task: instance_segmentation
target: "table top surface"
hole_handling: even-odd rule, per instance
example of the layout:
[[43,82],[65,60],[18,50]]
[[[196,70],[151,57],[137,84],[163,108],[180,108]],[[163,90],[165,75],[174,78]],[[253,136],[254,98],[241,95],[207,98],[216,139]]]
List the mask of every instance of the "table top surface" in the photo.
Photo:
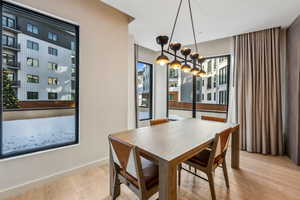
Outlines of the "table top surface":
[[111,136],[128,143],[134,145],[158,158],[168,161],[172,161],[185,153],[190,151],[195,148],[214,139],[215,134],[219,133],[229,128],[234,128],[239,124],[207,121],[199,119],[185,119],[187,120],[176,121],[154,126],[141,128],[125,131],[119,132],[111,135]]

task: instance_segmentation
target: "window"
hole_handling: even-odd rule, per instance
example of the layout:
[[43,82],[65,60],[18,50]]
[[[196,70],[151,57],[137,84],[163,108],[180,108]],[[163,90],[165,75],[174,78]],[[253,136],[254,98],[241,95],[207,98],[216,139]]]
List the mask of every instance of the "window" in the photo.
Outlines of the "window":
[[16,28],[16,23],[15,19],[11,18],[7,16],[2,16],[2,25],[6,27],[12,28]]
[[49,62],[48,63],[48,69],[54,71],[58,70],[58,64],[57,63]]
[[[2,62],[0,62],[0,66],[3,71],[3,81],[0,85],[0,95],[2,99],[0,107],[0,115],[5,116],[13,111],[18,117],[18,119],[12,119],[0,118],[0,159],[67,146],[69,145],[78,144],[79,140],[78,132],[79,128],[79,83],[78,79],[79,59],[79,27],[69,22],[65,22],[52,16],[48,16],[34,11],[29,8],[25,8],[9,3],[3,0],[0,5],[3,25],[12,28],[7,28],[3,29],[4,36],[0,37],[2,48]],[[48,55],[48,50],[51,55],[57,55],[61,51],[63,54],[59,57],[53,57]],[[48,115],[50,108],[52,113],[59,113],[59,115]],[[29,111],[32,114],[30,120],[26,114]],[[16,66],[10,66],[5,63],[12,63]],[[20,33],[14,29],[20,28]],[[20,23],[20,27],[16,26]],[[55,45],[53,44],[56,39]]]
[[27,24],[27,31],[35,34],[39,34],[39,31],[37,26],[31,24]]
[[178,70],[174,69],[170,69],[169,72],[169,77],[172,78],[178,78]]
[[219,72],[219,83],[220,85],[227,84],[227,67],[224,67],[220,69]]
[[30,100],[38,100],[39,98],[39,93],[37,92],[27,92],[27,99]]
[[209,60],[207,63],[207,73],[211,73],[212,69],[212,60]]
[[210,101],[211,101],[211,93],[208,93],[207,96],[207,100]]
[[216,101],[216,93],[215,91],[213,97],[214,101]]
[[58,79],[57,78],[49,77],[48,78],[48,85],[58,85]]
[[207,82],[207,89],[211,89],[212,87],[212,77],[208,77]]
[[[50,32],[48,32],[48,39],[50,40],[57,41],[58,36],[57,35],[57,34]],[[72,50],[72,47],[71,48]]]
[[30,49],[38,51],[39,49],[39,44],[36,42],[32,42],[34,41],[27,40],[27,48]]
[[57,96],[58,94],[54,92],[49,92],[48,95],[48,99],[51,100],[56,100],[57,98]]
[[9,65],[13,66],[16,65],[16,55],[14,55],[6,53],[2,53],[2,60],[3,64]]
[[27,65],[33,67],[39,67],[39,60],[38,59],[30,58],[28,56],[27,61]]
[[50,47],[48,47],[48,54],[55,56],[59,55],[58,54],[58,50],[54,48]]
[[139,121],[152,119],[152,78],[153,76],[152,71],[153,67],[151,64],[142,62],[138,62],[136,66],[136,84],[137,110],[137,117]]
[[17,39],[14,37],[3,34],[2,37],[2,45],[5,46],[13,48],[17,48]]
[[214,82],[213,87],[216,88],[217,84],[217,77],[218,76],[214,75]]
[[27,82],[30,83],[39,83],[39,77],[40,76],[36,75],[27,74]]

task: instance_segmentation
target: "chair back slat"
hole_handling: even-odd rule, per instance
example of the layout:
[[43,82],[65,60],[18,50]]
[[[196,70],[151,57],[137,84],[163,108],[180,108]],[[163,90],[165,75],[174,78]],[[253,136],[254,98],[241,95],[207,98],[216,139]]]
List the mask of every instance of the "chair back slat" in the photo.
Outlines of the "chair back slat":
[[201,119],[204,120],[212,121],[221,122],[226,122],[226,119],[217,117],[207,116],[201,116]]
[[152,126],[162,124],[167,123],[170,121],[167,119],[158,119],[154,120],[150,120],[150,125]]
[[136,157],[134,149],[134,146],[118,140],[114,138],[109,136],[109,141],[113,159],[114,163],[117,164],[120,169],[123,170],[128,173],[132,176],[136,178],[137,178],[136,168],[135,161]]
[[229,128],[220,133],[216,134],[213,145],[212,150],[211,156],[210,159],[210,164],[212,164],[215,162],[216,158],[219,158],[226,155],[223,154],[225,154],[228,148],[229,140],[230,137],[229,137],[232,132],[232,128]]

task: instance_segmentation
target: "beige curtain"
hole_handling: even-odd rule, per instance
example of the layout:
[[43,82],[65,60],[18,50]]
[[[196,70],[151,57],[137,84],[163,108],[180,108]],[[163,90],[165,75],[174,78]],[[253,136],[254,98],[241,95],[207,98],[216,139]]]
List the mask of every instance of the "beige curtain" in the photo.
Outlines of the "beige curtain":
[[241,142],[242,150],[259,153],[277,155],[283,154],[282,114],[281,93],[280,44],[280,27],[267,30],[240,35],[234,37],[235,58],[236,76],[237,117],[241,127]]

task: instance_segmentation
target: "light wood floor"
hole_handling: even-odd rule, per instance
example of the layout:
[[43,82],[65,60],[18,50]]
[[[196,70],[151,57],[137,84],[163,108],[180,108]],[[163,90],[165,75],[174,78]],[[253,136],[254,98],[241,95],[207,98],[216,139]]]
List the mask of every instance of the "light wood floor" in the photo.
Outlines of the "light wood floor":
[[[242,152],[241,157],[241,170],[233,170],[229,167],[230,191],[227,191],[225,186],[222,169],[217,169],[215,180],[217,199],[220,200],[300,200],[300,167],[295,165],[285,157],[276,157],[253,154]],[[63,177],[54,182],[29,191],[26,193],[9,200],[109,200],[108,191],[108,166],[103,166],[90,169],[85,172],[83,172],[69,176]],[[210,196],[209,187],[207,182],[182,171],[182,185],[178,190],[180,200],[209,200]],[[137,199],[135,195],[124,186],[122,186],[120,200],[133,200]]]

